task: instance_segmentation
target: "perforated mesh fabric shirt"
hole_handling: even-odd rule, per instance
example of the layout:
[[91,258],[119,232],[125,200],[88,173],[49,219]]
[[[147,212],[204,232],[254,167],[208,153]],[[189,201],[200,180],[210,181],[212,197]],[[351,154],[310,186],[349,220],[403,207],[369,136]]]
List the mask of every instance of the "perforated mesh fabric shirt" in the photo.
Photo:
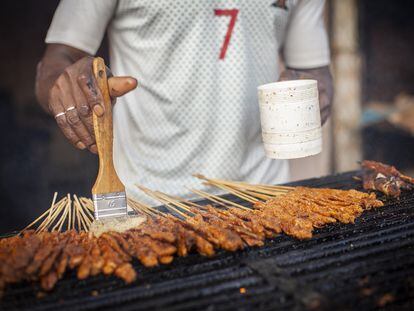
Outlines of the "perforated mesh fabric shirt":
[[261,129],[256,87],[261,84],[278,81],[278,51],[283,46],[286,65],[295,68],[312,68],[329,64],[329,51],[327,38],[323,23],[324,0],[289,1],[259,0],[230,1],[173,0],[62,0],[58,6],[46,38],[46,43],[62,43],[95,55],[106,30],[109,40],[111,69],[115,75],[132,75],[140,81],[138,89],[118,99],[114,109],[114,153],[116,170],[127,187],[128,196],[143,199],[134,184],[138,183],[174,195],[190,196],[186,187],[204,188],[192,175],[201,172],[207,176],[258,183],[279,183],[287,181],[289,174],[287,161],[266,159],[261,139]]

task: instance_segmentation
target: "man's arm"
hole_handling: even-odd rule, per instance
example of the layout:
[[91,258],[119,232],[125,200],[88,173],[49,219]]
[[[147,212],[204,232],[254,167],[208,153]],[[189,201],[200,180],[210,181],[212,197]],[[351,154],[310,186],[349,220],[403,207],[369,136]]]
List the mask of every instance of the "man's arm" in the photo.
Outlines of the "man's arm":
[[288,68],[281,73],[279,80],[283,81],[283,80],[306,79],[314,79],[318,81],[319,98],[321,117],[322,124],[324,124],[328,118],[331,112],[332,103],[333,95],[333,85],[332,76],[328,65],[323,67],[310,69],[298,69]]
[[286,71],[281,74],[281,80],[296,79],[304,79],[309,78],[318,80],[319,97],[322,123],[326,121],[330,113],[333,93],[333,86],[332,77],[328,66],[330,62],[328,37],[324,18],[325,14],[325,0],[299,0],[291,9],[289,20],[282,51],[283,61],[286,66]]
[[[88,148],[91,152],[96,153],[97,151],[93,129],[92,110],[99,116],[102,116],[104,112],[102,95],[96,83],[92,70],[93,57],[78,49],[62,44],[49,44],[42,59],[39,63],[37,68],[36,83],[35,89],[37,98],[43,109],[55,117],[57,123],[68,140],[75,146],[80,149]],[[136,79],[129,77],[113,77],[108,80],[110,94],[113,99],[122,95],[134,89],[137,85]]]

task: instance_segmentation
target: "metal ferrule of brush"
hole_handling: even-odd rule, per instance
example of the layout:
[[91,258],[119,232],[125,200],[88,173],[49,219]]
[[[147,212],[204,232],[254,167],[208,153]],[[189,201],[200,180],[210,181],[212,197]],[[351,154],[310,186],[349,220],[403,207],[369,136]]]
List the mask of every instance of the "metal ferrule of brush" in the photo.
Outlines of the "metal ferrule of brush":
[[96,219],[100,219],[110,217],[116,217],[127,216],[127,207],[126,196],[125,192],[112,192],[114,193],[97,194],[93,194],[93,199],[95,212],[94,213]]

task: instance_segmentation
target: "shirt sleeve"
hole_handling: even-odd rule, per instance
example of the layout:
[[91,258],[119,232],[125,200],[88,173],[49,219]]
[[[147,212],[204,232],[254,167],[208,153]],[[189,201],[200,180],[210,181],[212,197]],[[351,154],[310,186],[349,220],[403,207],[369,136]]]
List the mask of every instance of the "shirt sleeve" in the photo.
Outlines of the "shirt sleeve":
[[324,10],[325,0],[299,0],[293,8],[288,24],[283,51],[284,59],[287,66],[292,68],[301,69],[315,68],[325,66],[330,63],[330,55],[328,39],[324,21]]
[[105,33],[107,26],[114,13],[117,4],[117,0],[61,0],[56,10],[45,40],[46,43],[56,43],[68,45],[88,53],[94,55],[98,49]]

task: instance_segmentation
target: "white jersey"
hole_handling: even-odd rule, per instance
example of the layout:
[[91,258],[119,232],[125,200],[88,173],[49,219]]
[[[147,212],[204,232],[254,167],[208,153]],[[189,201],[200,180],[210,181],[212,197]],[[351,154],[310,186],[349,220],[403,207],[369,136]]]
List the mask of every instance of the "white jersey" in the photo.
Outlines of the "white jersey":
[[256,90],[258,85],[278,80],[278,52],[283,45],[286,65],[293,68],[314,68],[329,64],[329,50],[323,20],[324,0],[285,1],[281,0],[123,0],[64,0],[59,4],[45,42],[66,44],[92,54],[96,53],[106,30],[108,31],[111,69],[115,75],[131,75],[139,80],[139,88],[117,100],[114,110],[114,153],[116,169],[130,196],[141,198],[136,183],[175,195],[188,195],[188,187],[203,188],[191,174],[202,173],[211,177],[259,183],[278,183],[288,181],[288,161],[266,159],[262,143],[259,110]]

